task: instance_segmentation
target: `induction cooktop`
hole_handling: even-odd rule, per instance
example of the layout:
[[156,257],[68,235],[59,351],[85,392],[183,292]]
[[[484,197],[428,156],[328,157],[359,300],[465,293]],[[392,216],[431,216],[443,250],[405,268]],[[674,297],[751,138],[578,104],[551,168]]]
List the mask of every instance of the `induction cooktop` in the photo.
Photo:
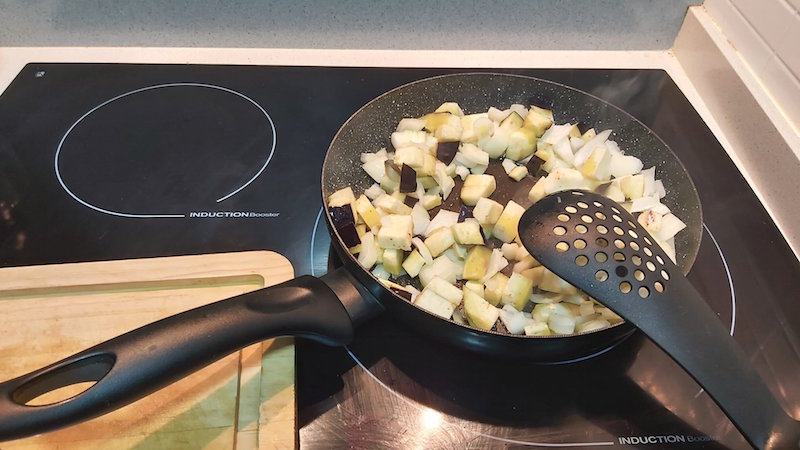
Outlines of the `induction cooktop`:
[[[462,70],[441,69],[95,64],[33,64],[26,65],[0,98],[0,266],[10,266],[262,249],[276,250],[291,260],[297,274],[320,275],[336,264],[322,216],[319,173],[330,140],[346,118],[375,96],[409,81]],[[607,448],[748,448],[743,438],[698,385],[652,343],[638,334],[601,355],[576,363],[546,366],[476,356],[427,340],[384,315],[361,327],[350,347],[335,349],[297,340],[299,440],[301,448]],[[800,303],[794,281],[800,278],[800,264],[727,154],[668,75],[661,70],[558,70],[501,70],[552,80],[589,92],[625,110],[656,132],[681,159],[697,186],[704,213],[701,249],[689,278],[737,340],[781,404],[795,417],[800,416]]]

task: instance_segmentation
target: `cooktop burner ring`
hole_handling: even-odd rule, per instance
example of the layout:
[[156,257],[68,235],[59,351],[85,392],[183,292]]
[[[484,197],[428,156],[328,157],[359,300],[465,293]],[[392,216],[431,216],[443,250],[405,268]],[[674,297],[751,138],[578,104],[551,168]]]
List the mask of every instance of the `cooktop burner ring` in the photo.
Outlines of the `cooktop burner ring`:
[[54,170],[59,185],[69,196],[82,205],[96,211],[113,216],[133,218],[184,218],[187,214],[160,213],[150,214],[124,212],[98,206],[86,200],[69,188],[63,177],[60,162],[64,145],[73,130],[94,113],[116,101],[141,93],[154,90],[177,87],[195,87],[215,90],[234,95],[244,100],[256,108],[259,113],[267,120],[271,134],[271,140],[268,153],[255,174],[241,184],[235,187],[229,192],[216,199],[214,203],[220,203],[236,195],[256,180],[265,170],[274,156],[277,139],[275,124],[268,112],[257,102],[241,92],[222,86],[207,83],[189,82],[175,82],[148,86],[122,93],[103,102],[92,108],[76,120],[67,130],[58,143],[54,158]]

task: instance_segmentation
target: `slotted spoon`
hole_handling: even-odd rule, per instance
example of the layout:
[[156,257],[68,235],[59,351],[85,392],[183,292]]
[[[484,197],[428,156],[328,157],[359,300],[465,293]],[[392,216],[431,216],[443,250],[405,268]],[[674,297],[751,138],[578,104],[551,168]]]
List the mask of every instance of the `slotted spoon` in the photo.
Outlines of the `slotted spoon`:
[[800,448],[800,424],[785,413],[713,311],[647,231],[618,203],[590,191],[572,190],[552,194],[533,204],[523,215],[519,224],[520,237],[529,253],[551,271],[605,305],[641,330],[690,374],[711,397],[750,443],[757,448],[772,449]]

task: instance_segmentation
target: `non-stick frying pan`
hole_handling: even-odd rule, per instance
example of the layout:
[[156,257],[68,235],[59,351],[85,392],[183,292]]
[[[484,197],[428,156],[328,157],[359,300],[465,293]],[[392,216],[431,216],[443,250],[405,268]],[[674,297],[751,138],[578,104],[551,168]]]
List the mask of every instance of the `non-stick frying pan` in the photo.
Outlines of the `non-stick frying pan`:
[[[452,344],[491,355],[547,362],[563,362],[585,357],[608,348],[634,331],[625,323],[595,332],[566,337],[530,337],[483,331],[440,318],[416,307],[384,286],[349,255],[326,213],[334,247],[344,262],[344,267],[317,279],[306,275],[280,285],[245,294],[169,317],[98,345],[39,370],[0,384],[0,440],[19,438],[60,428],[107,413],[146,395],[242,347],[267,338],[283,335],[302,336],[331,345],[343,345],[351,341],[354,326],[385,310],[418,330]],[[600,129],[614,129],[614,138],[628,153],[641,157],[646,167],[655,166],[669,193],[664,202],[689,225],[676,241],[678,265],[687,273],[698,251],[701,229],[701,214],[697,193],[683,166],[659,138],[628,114],[596,98],[566,86],[526,77],[494,74],[464,74],[432,78],[405,85],[375,99],[353,115],[334,138],[323,165],[322,196],[325,203],[329,194],[343,187],[365,188],[371,183],[358,164],[360,153],[386,146],[389,135],[402,117],[416,117],[431,111],[444,101],[457,101],[467,113],[484,111],[491,106],[506,107],[513,103],[545,104],[553,109],[557,123],[578,122]],[[30,406],[25,404],[43,394],[64,386],[95,380],[93,387],[67,400],[50,405]],[[509,198],[525,198],[525,193],[507,192]]]

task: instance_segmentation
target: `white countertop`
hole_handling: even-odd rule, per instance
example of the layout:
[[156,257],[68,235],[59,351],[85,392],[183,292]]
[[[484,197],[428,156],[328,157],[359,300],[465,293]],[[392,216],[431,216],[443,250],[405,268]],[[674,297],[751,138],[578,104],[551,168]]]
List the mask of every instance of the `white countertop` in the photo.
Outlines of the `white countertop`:
[[667,72],[707,124],[758,195],[797,254],[800,247],[800,228],[792,221],[788,222],[785,215],[778,214],[789,200],[760,190],[744,163],[748,149],[732,145],[728,135],[737,131],[723,126],[717,121],[690,77],[672,51],[449,51],[367,50],[271,49],[207,48],[17,47],[0,48],[0,90],[4,90],[22,68],[29,62],[160,63],[187,64],[277,65],[318,66],[440,67],[461,68],[630,68],[661,69]]

